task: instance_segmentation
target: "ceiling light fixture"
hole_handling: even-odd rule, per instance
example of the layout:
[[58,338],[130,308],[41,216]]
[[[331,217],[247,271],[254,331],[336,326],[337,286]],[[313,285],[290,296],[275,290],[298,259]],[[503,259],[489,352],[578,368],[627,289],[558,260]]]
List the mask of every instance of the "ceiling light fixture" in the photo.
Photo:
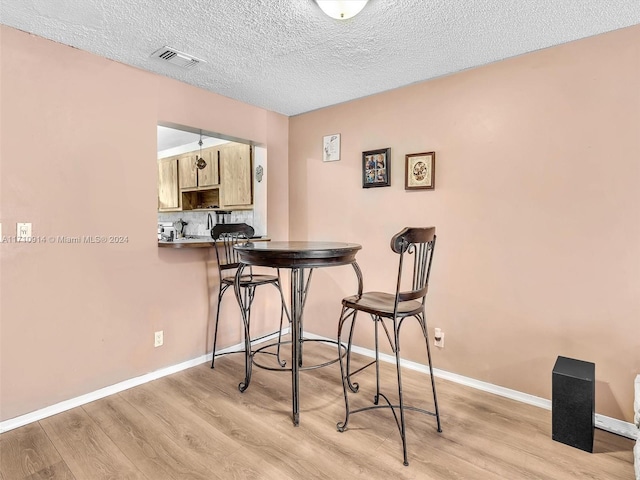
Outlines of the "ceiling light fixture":
[[364,7],[367,4],[368,0],[315,0],[318,5],[323,11],[327,15],[335,19],[344,20],[353,17],[359,13]]

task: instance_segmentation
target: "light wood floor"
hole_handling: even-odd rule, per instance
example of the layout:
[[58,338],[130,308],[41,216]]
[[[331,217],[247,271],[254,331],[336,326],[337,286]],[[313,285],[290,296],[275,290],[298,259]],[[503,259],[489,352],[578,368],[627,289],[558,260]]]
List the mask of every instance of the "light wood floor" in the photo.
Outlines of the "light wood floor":
[[[410,466],[403,466],[400,438],[389,410],[379,410],[353,415],[348,432],[336,432],[336,423],[343,419],[344,406],[338,365],[301,373],[301,426],[291,425],[291,374],[255,369],[251,386],[243,395],[236,389],[244,371],[240,354],[217,358],[214,371],[204,364],[0,435],[0,476],[1,480],[70,479],[80,480],[121,479],[163,480],[168,479],[364,479],[566,479],[633,480],[632,440],[597,430],[593,455],[551,440],[551,412],[436,378],[444,432],[436,433],[435,418],[413,412],[407,413]],[[405,370],[403,377],[406,396],[411,403],[432,406],[427,375]],[[353,396],[353,403],[361,405],[372,402],[373,370],[360,374],[361,392]],[[306,361],[334,355],[334,348],[315,344],[305,348]],[[395,390],[395,371],[391,365],[382,364],[383,385],[391,398]]]

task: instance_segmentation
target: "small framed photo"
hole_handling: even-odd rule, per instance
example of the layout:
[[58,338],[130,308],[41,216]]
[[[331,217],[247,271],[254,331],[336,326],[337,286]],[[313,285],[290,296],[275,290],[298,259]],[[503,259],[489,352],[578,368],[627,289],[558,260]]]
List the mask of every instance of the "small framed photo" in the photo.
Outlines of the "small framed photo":
[[340,160],[340,134],[331,134],[323,137],[323,161],[325,162],[336,161]]
[[389,147],[384,149],[366,151],[362,153],[363,184],[363,188],[379,187],[384,186],[390,186],[390,172],[391,150]]
[[434,189],[435,183],[435,152],[428,152],[424,153],[406,154],[405,169],[405,190],[430,189]]

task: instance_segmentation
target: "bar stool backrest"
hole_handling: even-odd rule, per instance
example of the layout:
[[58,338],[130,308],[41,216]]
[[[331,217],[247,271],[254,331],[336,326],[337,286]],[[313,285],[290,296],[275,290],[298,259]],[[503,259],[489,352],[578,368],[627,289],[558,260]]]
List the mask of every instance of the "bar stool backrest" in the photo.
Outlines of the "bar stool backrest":
[[237,269],[239,265],[239,256],[234,248],[234,244],[243,243],[250,239],[254,234],[254,228],[245,223],[233,223],[231,224],[217,224],[211,230],[211,235],[214,240],[218,242],[215,249],[221,277],[224,270]]
[[[434,226],[424,228],[405,228],[391,239],[391,250],[400,255],[396,293],[396,307],[398,302],[420,299],[424,302],[428,289],[428,284],[436,238]],[[412,262],[410,257],[404,255],[413,255]]]

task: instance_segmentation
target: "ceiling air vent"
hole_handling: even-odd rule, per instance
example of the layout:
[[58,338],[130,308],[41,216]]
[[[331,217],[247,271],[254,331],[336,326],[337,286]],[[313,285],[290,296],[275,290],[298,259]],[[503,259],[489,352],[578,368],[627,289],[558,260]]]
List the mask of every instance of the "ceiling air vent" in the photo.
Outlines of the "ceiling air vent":
[[153,58],[157,58],[161,60],[186,69],[192,68],[202,62],[206,63],[205,61],[188,54],[179,51],[171,47],[166,46],[154,52],[151,56]]

